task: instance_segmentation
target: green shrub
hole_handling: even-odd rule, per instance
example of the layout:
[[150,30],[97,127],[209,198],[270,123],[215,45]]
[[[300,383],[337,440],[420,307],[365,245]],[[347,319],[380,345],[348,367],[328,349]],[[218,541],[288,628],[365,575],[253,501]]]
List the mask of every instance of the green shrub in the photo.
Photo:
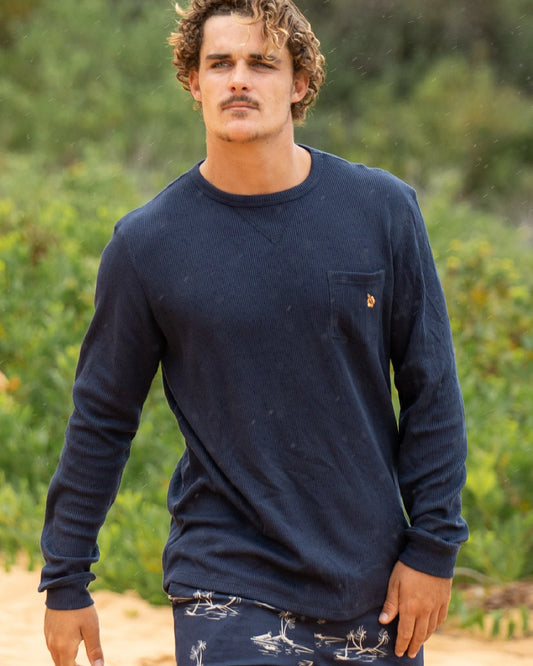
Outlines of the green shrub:
[[[39,542],[44,512],[42,498],[46,488],[42,486],[37,489],[31,486],[21,477],[20,470],[14,485],[12,476],[7,474],[0,467],[0,552],[4,564],[8,566],[16,562],[21,552],[28,556],[30,568],[34,566],[39,560]],[[36,494],[40,497],[39,502],[35,498]]]
[[476,200],[478,206],[495,209],[513,223],[520,223],[529,216],[528,202],[533,185],[533,108],[529,99],[518,90],[500,82],[491,68],[483,63],[473,63],[458,55],[444,57],[433,62],[424,76],[418,80],[406,96],[398,98],[393,79],[382,78],[366,84],[364,92],[357,104],[336,107],[318,106],[307,126],[300,130],[298,136],[304,142],[319,145],[355,161],[385,168],[418,187],[429,188],[431,180],[443,172],[453,171],[459,174],[457,195]]
[[[89,152],[86,162],[76,162],[66,169],[46,175],[38,157],[3,156],[4,174],[0,196],[0,368],[7,385],[0,388],[0,550],[12,560],[21,549],[36,559],[47,487],[56,465],[63,442],[65,426],[72,407],[71,390],[80,344],[92,314],[94,286],[100,254],[118,218],[143,201],[139,179],[110,163],[103,163]],[[163,536],[168,526],[165,495],[169,478],[184,446],[163,394],[161,376],[157,377],[150,393],[117,504],[101,536],[107,562],[103,563],[102,582],[117,589],[138,584],[148,598],[161,599],[159,565]],[[153,539],[147,525],[159,530]],[[137,558],[131,558],[132,549],[137,549]],[[141,185],[149,189],[148,177]],[[33,197],[26,196],[29,187]]]
[[[497,1],[478,2],[459,18],[453,4],[439,2],[429,13],[423,0],[410,5],[356,2],[364,11],[354,14],[353,2],[306,1],[301,6],[320,21],[315,26],[328,54],[329,80],[305,128],[298,129],[298,140],[392,171],[419,187],[430,236],[447,295],[466,410],[470,452],[463,510],[471,527],[471,540],[461,551],[459,564],[499,580],[533,576],[533,489],[530,470],[533,445],[533,316],[531,309],[533,270],[529,201],[533,177],[532,115],[525,64],[529,45],[525,0],[501,8]],[[151,196],[205,153],[202,120],[175,80],[166,38],[176,21],[172,4],[95,0],[28,0],[6,3],[0,22],[0,53],[1,145],[11,152],[0,152],[0,541],[0,552],[12,560],[21,549],[36,558],[47,485],[57,462],[72,405],[71,390],[80,343],[92,315],[94,283],[100,255],[118,218]],[[169,523],[164,500],[169,479],[184,443],[165,401],[159,374],[150,392],[116,503],[101,534],[102,562],[98,563],[99,584],[119,590],[134,587],[153,602],[161,600],[160,556]]]
[[118,158],[132,165],[170,165],[168,169],[203,153],[203,135],[190,129],[201,121],[193,110],[191,98],[183,93],[175,79],[167,37],[176,22],[172,3],[146,3],[64,0],[59,4],[53,0],[42,0],[29,21],[20,25],[11,48],[0,52],[0,67],[3,73],[0,83],[0,95],[3,105],[0,141],[11,150],[46,154],[48,159],[61,164],[70,163],[83,155],[83,151],[96,143],[105,147],[104,156],[107,161]]
[[463,241],[451,241],[448,255],[443,260],[443,274],[454,334],[459,372],[465,400],[469,439],[468,478],[464,496],[465,513],[471,526],[471,539],[461,554],[461,562],[498,580],[513,580],[533,575],[533,488],[530,475],[531,453],[533,449],[533,416],[531,409],[533,398],[533,313],[529,307],[533,285],[532,257],[517,251],[514,261],[482,237]]
[[94,589],[105,588],[119,591],[134,590],[139,592],[149,601],[156,604],[167,602],[167,598],[162,591],[162,575],[161,558],[163,547],[168,535],[169,518],[165,501],[165,488],[159,487],[158,502],[146,500],[146,486],[136,490],[122,490],[110,512],[106,523],[101,531],[99,542],[101,553],[101,561],[93,568],[98,577]]
[[[92,312],[94,282],[101,250],[109,238],[117,218],[156,191],[155,181],[144,174],[142,180],[113,163],[103,162],[89,150],[84,161],[46,175],[40,158],[4,157],[0,217],[0,370],[9,382],[0,393],[0,550],[12,557],[21,549],[36,556],[46,489],[60,453],[66,422],[72,406],[70,393],[79,346]],[[422,204],[447,297],[466,408],[470,452],[468,462],[469,475],[464,495],[464,511],[471,528],[471,539],[461,551],[459,564],[496,579],[523,578],[533,574],[533,488],[530,482],[533,418],[530,407],[533,402],[533,314],[529,306],[533,277],[533,256],[520,234],[492,215],[457,199],[461,172],[450,170],[429,178],[429,190],[422,193]],[[96,567],[101,584],[119,590],[134,586],[150,600],[161,600],[160,557],[168,526],[165,498],[169,478],[183,449],[183,441],[163,394],[160,374],[150,392],[116,504],[101,534],[102,562]],[[32,198],[25,196],[30,186]]]

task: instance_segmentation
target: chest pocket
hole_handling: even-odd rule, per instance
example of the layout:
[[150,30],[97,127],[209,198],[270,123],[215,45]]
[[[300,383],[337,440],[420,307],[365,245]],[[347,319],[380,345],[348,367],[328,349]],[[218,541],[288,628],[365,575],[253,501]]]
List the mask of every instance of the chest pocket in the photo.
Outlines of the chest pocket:
[[330,306],[330,334],[333,338],[346,342],[351,341],[366,345],[379,340],[382,314],[383,289],[385,274],[384,270],[371,273],[328,271]]

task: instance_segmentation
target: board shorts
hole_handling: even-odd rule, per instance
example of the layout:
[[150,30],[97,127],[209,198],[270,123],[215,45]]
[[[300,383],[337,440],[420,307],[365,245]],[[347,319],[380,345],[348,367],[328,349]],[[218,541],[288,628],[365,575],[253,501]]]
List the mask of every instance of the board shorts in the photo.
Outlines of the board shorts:
[[177,666],[341,666],[345,664],[374,664],[378,666],[423,666],[423,649],[414,659],[394,656],[397,622],[382,626],[378,621],[380,607],[351,621],[329,621],[301,616],[252,600],[205,591],[191,591],[190,596],[171,597],[174,619]]

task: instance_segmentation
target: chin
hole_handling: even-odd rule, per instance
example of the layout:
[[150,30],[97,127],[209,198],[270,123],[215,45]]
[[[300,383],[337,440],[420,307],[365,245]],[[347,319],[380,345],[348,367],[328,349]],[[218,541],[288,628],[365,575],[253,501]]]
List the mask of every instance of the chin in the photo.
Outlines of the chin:
[[224,127],[214,134],[216,137],[224,141],[234,143],[249,143],[257,140],[261,138],[261,134],[256,127],[243,126]]
[[229,143],[236,143],[247,144],[255,142],[261,138],[259,133],[241,133],[243,134],[235,133],[229,133],[221,137],[223,140]]

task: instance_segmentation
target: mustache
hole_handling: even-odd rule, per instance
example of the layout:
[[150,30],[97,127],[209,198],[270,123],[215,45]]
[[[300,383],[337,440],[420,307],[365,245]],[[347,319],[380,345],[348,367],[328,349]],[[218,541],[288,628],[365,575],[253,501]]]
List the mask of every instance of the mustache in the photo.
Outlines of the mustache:
[[220,103],[220,107],[223,108],[226,106],[237,103],[241,103],[246,104],[255,108],[259,108],[259,104],[252,98],[246,95],[236,95],[234,94],[229,97]]

